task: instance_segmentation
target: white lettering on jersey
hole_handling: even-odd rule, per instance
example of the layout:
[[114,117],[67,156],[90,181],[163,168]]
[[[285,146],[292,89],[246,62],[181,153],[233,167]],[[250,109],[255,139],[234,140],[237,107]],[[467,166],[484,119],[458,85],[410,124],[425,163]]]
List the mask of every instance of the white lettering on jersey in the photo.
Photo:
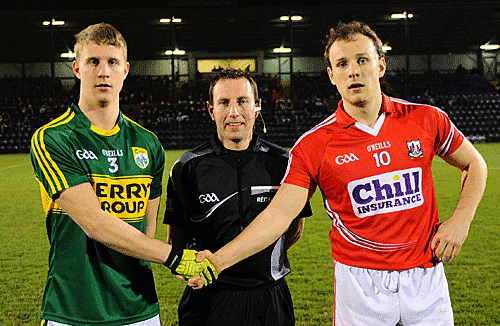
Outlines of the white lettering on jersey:
[[256,197],[256,202],[259,203],[263,203],[270,202],[274,196],[274,195],[279,188],[279,186],[251,186],[251,194],[252,196],[256,195],[260,195],[266,193],[270,193],[273,195],[271,196],[260,196]]
[[220,201],[216,194],[214,193],[210,193],[208,194],[203,194],[199,196],[199,199],[201,204],[205,203],[214,202],[218,202]]
[[97,157],[92,151],[84,149],[82,150],[78,150],[76,151],[76,155],[80,160],[85,159],[99,160],[98,159]]
[[103,155],[106,156],[110,157],[123,156],[123,150],[119,149],[111,150],[107,150],[103,149],[102,152]]
[[359,160],[359,159],[354,153],[350,153],[348,154],[337,156],[335,160],[336,164],[341,165],[345,163],[348,163],[353,162]]
[[423,205],[424,200],[422,192],[422,169],[418,167],[404,170],[396,171],[370,177],[353,181],[348,184],[348,189],[352,205],[355,215],[361,218],[383,213],[387,213],[409,209]]
[[375,151],[381,149],[383,149],[391,147],[391,145],[389,141],[385,141],[383,142],[372,144],[367,146],[367,150],[368,152]]

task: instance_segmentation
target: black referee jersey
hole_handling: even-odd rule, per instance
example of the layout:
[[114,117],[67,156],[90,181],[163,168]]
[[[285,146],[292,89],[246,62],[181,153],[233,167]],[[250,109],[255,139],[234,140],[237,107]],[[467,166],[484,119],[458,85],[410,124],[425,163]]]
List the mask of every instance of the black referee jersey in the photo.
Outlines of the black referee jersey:
[[[167,188],[164,223],[183,229],[188,237],[188,247],[198,250],[206,249],[215,252],[236,237],[262,211],[266,208],[276,192],[286,171],[288,160],[288,151],[284,148],[261,139],[255,133],[247,150],[238,152],[226,150],[216,134],[208,141],[182,155],[174,164],[171,170]],[[246,288],[266,285],[282,278],[291,271],[286,252],[284,235],[274,243],[260,252],[243,260],[222,272],[217,280],[219,284]],[[308,202],[298,217],[312,216],[312,212]]]

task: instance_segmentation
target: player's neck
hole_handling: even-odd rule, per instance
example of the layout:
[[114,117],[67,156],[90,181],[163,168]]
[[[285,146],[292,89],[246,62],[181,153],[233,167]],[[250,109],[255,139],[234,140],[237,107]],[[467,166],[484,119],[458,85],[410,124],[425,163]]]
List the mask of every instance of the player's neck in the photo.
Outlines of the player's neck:
[[83,114],[87,117],[94,126],[100,129],[105,130],[109,130],[113,129],[116,124],[117,119],[119,114],[119,108],[118,101],[108,103],[104,106],[100,103],[96,101],[90,101],[80,98],[78,105]]
[[374,127],[380,115],[381,108],[382,104],[382,95],[368,102],[360,103],[353,104],[346,101],[343,102],[344,111],[350,116],[358,122],[371,128]]

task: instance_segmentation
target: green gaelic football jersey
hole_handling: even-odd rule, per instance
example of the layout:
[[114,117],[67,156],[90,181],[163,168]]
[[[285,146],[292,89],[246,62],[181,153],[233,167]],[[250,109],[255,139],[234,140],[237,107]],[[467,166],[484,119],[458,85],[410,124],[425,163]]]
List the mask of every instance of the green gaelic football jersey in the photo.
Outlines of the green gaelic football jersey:
[[165,158],[163,148],[155,135],[129,119],[120,112],[117,125],[110,131],[96,129],[76,105],[72,105],[64,114],[36,131],[32,138],[31,158],[36,177],[40,184],[43,206],[46,214],[48,238],[50,242],[49,271],[42,304],[42,319],[73,325],[120,325],[133,323],[148,319],[159,314],[158,302],[150,263],[117,252],[87,237],[84,232],[54,201],[58,193],[66,188],[88,182],[94,189],[103,210],[119,218],[145,233],[146,227],[145,213],[148,201],[161,195],[163,174]]

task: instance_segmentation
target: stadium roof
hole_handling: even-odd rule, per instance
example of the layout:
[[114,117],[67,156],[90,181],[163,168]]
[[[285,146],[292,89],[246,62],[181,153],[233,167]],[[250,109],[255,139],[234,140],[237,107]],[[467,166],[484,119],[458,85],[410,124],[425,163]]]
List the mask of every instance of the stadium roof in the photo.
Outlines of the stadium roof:
[[[390,54],[406,54],[407,46],[410,54],[468,53],[479,50],[480,45],[490,41],[500,42],[500,2],[481,1],[469,2],[415,2],[411,4],[377,4],[354,0],[336,4],[332,1],[213,0],[209,1],[187,0],[148,1],[144,0],[132,3],[115,1],[109,3],[85,1],[78,4],[73,1],[55,2],[47,7],[43,1],[23,1],[3,3],[0,13],[0,40],[3,49],[0,53],[0,63],[47,62],[53,57],[58,61],[60,54],[73,48],[75,34],[90,24],[100,22],[109,22],[123,33],[129,45],[129,60],[141,60],[165,58],[164,51],[173,48],[171,25],[158,23],[160,18],[182,17],[182,22],[175,25],[174,34],[177,46],[187,52],[205,52],[217,57],[224,53],[248,53],[262,50],[269,56],[273,56],[271,50],[281,45],[290,46],[290,35],[295,56],[322,56],[324,48],[323,42],[328,29],[339,21],[359,20],[368,23],[384,42],[392,47]],[[390,14],[406,12],[414,15],[406,21],[390,19]],[[304,19],[293,23],[280,21],[279,17],[284,15],[300,15]],[[43,26],[42,22],[53,19],[67,22],[64,26],[51,26]],[[409,43],[404,40],[408,35]]]

